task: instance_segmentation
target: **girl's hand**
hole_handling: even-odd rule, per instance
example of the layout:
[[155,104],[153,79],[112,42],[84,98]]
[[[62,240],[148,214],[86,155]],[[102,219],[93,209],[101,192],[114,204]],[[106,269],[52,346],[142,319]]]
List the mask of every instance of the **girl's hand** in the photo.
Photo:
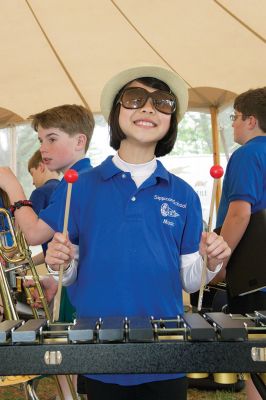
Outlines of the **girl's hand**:
[[231,250],[227,243],[224,241],[223,237],[218,235],[214,232],[206,233],[208,232],[203,232],[200,244],[200,253],[203,257],[206,255],[208,259],[208,269],[215,270],[216,266],[221,263],[227,261],[231,254]]
[[46,254],[45,261],[49,266],[52,270],[58,271],[63,264],[65,270],[69,264],[72,260],[74,256],[74,248],[72,244],[67,237],[67,238],[61,233],[56,232],[51,242],[48,243],[48,248]]

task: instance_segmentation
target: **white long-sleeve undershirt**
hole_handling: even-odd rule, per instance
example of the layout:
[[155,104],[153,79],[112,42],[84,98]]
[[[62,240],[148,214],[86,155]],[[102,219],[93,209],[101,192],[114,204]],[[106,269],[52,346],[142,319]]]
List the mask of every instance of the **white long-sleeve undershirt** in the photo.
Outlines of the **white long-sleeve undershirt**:
[[[189,293],[192,293],[199,290],[201,282],[201,277],[203,265],[203,260],[199,252],[189,254],[180,256],[180,274],[182,285],[183,290]],[[79,251],[78,246],[75,246],[75,256],[66,272],[63,275],[63,285],[68,286],[75,282],[76,278],[77,278],[78,268]],[[220,270],[223,264],[219,264],[214,271],[207,270],[206,283],[210,282]],[[58,280],[58,276],[54,275],[55,280]]]

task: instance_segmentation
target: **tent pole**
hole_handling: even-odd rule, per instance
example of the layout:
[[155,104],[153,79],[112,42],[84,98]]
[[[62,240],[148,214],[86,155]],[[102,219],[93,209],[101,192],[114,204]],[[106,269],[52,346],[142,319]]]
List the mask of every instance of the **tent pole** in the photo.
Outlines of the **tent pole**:
[[[210,109],[211,119],[212,133],[213,153],[213,161],[216,166],[216,164],[220,165],[220,151],[219,142],[218,121],[218,111],[217,107],[211,106]],[[216,212],[218,211],[219,201],[220,203],[221,191],[221,182],[219,179],[218,182],[216,194]]]

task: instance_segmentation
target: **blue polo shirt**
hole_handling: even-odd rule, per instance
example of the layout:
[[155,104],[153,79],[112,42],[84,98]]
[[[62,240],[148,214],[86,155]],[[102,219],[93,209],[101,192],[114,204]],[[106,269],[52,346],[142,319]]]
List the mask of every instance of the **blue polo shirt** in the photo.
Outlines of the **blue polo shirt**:
[[[227,165],[225,176],[224,178],[221,199],[218,211],[217,220],[217,227],[222,226],[228,210],[229,206],[232,201],[242,200],[251,204],[251,214],[266,208],[266,135],[264,136],[258,136],[248,141],[234,152],[231,156]],[[266,288],[260,290],[266,293]]]
[[[63,223],[65,208],[67,189],[67,183],[63,177],[50,197],[49,205],[44,209],[39,212],[39,218],[44,220],[48,225],[52,227],[52,222],[56,221],[57,223],[55,231],[61,232],[63,229]],[[91,163],[89,158],[83,158],[74,164],[71,168],[77,171],[80,177],[81,173],[87,172],[92,169]],[[52,216],[52,220],[49,219],[50,214]]]
[[[37,188],[32,192],[29,200],[32,201],[33,210],[34,210],[37,215],[39,215],[40,211],[48,206],[52,194],[59,184],[61,180],[55,179],[51,179],[47,181],[44,184]],[[42,246],[43,252],[45,256],[47,249],[47,243],[43,243]]]
[[245,201],[251,204],[251,213],[254,213],[262,209],[266,208],[266,135],[255,137],[239,148],[232,154],[227,165],[226,172],[224,177],[222,193],[217,218],[217,226],[221,226],[223,223],[227,213],[229,205],[232,201],[241,200]]
[[[81,175],[77,183],[73,185],[70,211],[69,228],[70,241],[79,245],[80,251],[77,281],[68,290],[71,302],[76,308],[78,317],[133,316],[153,316],[158,317],[173,316],[183,313],[182,288],[179,259],[181,254],[188,254],[198,251],[202,228],[202,216],[199,198],[192,188],[184,181],[168,172],[158,160],[155,172],[138,188],[130,175],[117,168],[112,161],[112,157],[108,157],[101,165]],[[130,385],[159,380],[172,379],[180,376],[180,374],[140,375],[125,375],[92,375],[91,378],[123,385]],[[55,209],[50,216],[41,216],[55,231],[58,227],[57,216]]]
[[36,214],[38,215],[42,209],[46,208],[49,204],[50,198],[53,192],[56,188],[60,182],[60,180],[56,179],[51,179],[47,181],[42,185],[37,188],[32,192],[29,200],[32,201],[33,208]]

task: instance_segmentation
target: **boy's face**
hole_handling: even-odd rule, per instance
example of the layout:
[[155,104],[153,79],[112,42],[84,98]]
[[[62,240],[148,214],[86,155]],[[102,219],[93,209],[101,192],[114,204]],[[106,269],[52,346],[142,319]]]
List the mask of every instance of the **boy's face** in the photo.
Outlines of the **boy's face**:
[[234,141],[239,144],[242,145],[243,145],[248,138],[247,134],[249,131],[248,132],[249,122],[249,118],[245,118],[243,121],[243,114],[240,112],[236,110],[235,109],[234,115],[235,113],[235,119],[232,123],[232,125],[234,132]]
[[33,185],[37,188],[43,185],[43,172],[42,172],[45,167],[41,162],[37,168],[34,168],[34,167],[30,169],[30,173],[32,177]]
[[[155,147],[158,141],[164,137],[168,131],[170,126],[171,115],[162,113],[156,110],[154,106],[151,98],[148,98],[147,102],[142,108],[134,109],[126,109],[121,105],[119,117],[119,123],[120,127],[126,136],[128,141],[132,141],[148,145],[153,145]],[[152,88],[134,80],[128,87],[141,87],[152,93],[157,89]]]
[[38,138],[40,142],[40,151],[42,156],[43,162],[47,167],[51,171],[59,170],[63,172],[72,166],[79,158],[77,158],[79,146],[78,144],[79,136],[78,134],[71,136],[58,128],[42,128],[39,124],[38,129]]

